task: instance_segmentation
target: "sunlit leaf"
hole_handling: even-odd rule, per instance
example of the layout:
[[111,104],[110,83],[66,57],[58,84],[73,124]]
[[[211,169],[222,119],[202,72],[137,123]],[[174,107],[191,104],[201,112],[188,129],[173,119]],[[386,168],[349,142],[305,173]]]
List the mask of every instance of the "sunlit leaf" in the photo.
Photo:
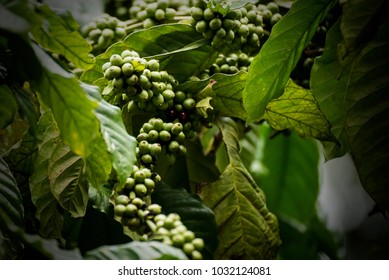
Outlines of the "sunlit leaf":
[[301,137],[308,138],[313,138],[324,141],[336,141],[335,137],[331,134],[329,122],[321,112],[317,103],[311,91],[303,88],[297,85],[293,82],[290,79],[285,88],[285,92],[280,98],[274,99],[267,105],[264,117],[274,129],[279,130],[291,129],[297,132]]
[[298,61],[303,51],[315,33],[318,25],[324,19],[328,12],[338,1],[336,0],[320,0],[316,1],[306,0],[295,1],[289,12],[272,28],[271,35],[251,64],[250,67],[246,86],[243,92],[243,100],[248,116],[247,122],[260,119],[265,112],[267,104],[273,99],[281,96],[291,73]]
[[34,49],[43,66],[41,79],[32,83],[33,87],[37,92],[40,99],[52,112],[55,120],[61,133],[61,136],[65,144],[70,146],[72,151],[81,156],[86,157],[90,152],[89,145],[98,134],[98,121],[93,110],[97,109],[98,103],[89,99],[87,95],[81,87],[78,81],[71,75],[63,70],[46,54],[39,47],[35,46]]
[[[112,166],[116,171],[119,181],[120,187],[124,184],[126,179],[132,171],[133,165],[136,160],[135,147],[136,149],[136,142],[135,138],[127,133],[123,123],[121,110],[117,107],[110,104],[102,99],[97,88],[83,84],[83,87],[90,97],[97,102],[99,102],[99,106],[96,110],[96,115],[100,122],[100,127],[101,133],[106,145],[106,149],[110,157],[112,164]],[[108,171],[108,165],[105,170]]]
[[32,31],[35,40],[44,48],[52,52],[63,55],[68,60],[74,63],[76,67],[83,69],[88,69],[92,67],[94,62],[93,58],[89,54],[91,47],[78,31],[73,29],[66,22],[64,17],[59,17],[46,5],[36,6],[36,11],[42,18],[43,23],[39,26],[36,26]]

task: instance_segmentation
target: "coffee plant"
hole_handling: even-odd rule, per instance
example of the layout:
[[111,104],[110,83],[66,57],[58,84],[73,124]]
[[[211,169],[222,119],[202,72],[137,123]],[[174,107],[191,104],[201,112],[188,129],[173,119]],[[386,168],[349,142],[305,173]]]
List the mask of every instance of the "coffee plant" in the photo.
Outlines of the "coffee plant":
[[58,9],[40,1],[5,0],[0,2],[0,108],[1,165],[0,188],[0,254],[2,259],[244,259],[339,258],[340,239],[327,229],[316,209],[319,186],[318,164],[322,153],[326,161],[350,153],[354,161],[361,183],[376,204],[377,212],[385,213],[389,210],[388,167],[388,82],[389,22],[387,2],[382,0],[365,1],[311,0],[282,1],[254,0],[223,1],[219,0],[106,0],[100,15],[81,25],[70,11]]

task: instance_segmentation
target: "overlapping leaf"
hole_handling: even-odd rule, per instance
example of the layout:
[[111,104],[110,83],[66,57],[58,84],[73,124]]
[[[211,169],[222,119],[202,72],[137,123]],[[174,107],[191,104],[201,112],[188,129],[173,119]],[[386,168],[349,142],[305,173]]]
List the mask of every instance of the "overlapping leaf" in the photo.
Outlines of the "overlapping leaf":
[[207,42],[203,40],[202,35],[195,30],[192,26],[185,24],[163,24],[147,29],[131,33],[123,42],[119,42],[111,46],[107,51],[96,58],[96,63],[94,67],[83,74],[81,78],[86,83],[92,84],[103,76],[101,68],[103,64],[107,61],[112,54],[119,54],[126,49],[137,51],[141,57],[148,59],[154,58],[160,60],[160,67],[181,82],[185,81],[189,77],[195,74],[198,69],[204,68],[206,64],[214,58],[217,54],[213,48],[207,45]]
[[40,144],[38,154],[34,166],[34,171],[30,178],[30,185],[31,199],[36,208],[36,212],[35,215],[40,222],[40,227],[39,231],[42,236],[48,238],[60,238],[63,225],[63,219],[62,215],[59,211],[59,205],[51,190],[50,181],[48,177],[48,171],[49,161],[52,155],[54,149],[60,140],[58,131],[53,121],[50,117],[50,114],[44,114],[39,123],[40,129],[47,128],[42,135],[42,139]]
[[97,260],[155,260],[168,259],[183,260],[187,259],[186,255],[179,249],[156,241],[145,242],[133,241],[134,242],[119,245],[103,246],[88,252],[84,255],[86,259]]
[[[91,47],[76,29],[72,26],[73,22],[69,23],[66,22],[64,17],[59,17],[46,5],[36,6],[36,11],[41,16],[42,24],[34,27],[32,31],[34,38],[42,47],[52,52],[63,55],[68,60],[74,63],[76,67],[83,69],[88,69],[93,66],[94,60],[89,54]],[[72,20],[70,17],[66,20]]]
[[247,122],[260,119],[265,112],[267,104],[273,99],[279,97],[282,93],[291,73],[298,61],[302,52],[313,36],[319,23],[324,19],[328,12],[338,1],[336,0],[321,0],[315,1],[305,0],[295,1],[290,10],[273,28],[270,36],[250,66],[246,87],[243,92],[243,100],[248,116]]
[[88,183],[83,173],[83,169],[84,163],[81,157],[73,153],[70,148],[61,142],[59,142],[55,147],[49,160],[48,171],[48,177],[50,181],[51,189],[54,196],[65,210],[69,211],[73,217],[82,217],[85,213],[88,200]]
[[[343,149],[339,152],[329,147],[325,147],[329,159],[349,151],[352,153],[362,185],[382,209],[388,209],[389,202],[387,185],[388,173],[384,171],[388,163],[388,146],[385,144],[388,138],[389,125],[388,118],[389,99],[386,93],[389,88],[389,74],[388,69],[389,61],[385,53],[389,52],[389,43],[387,34],[389,27],[389,21],[387,17],[378,28],[375,36],[361,48],[360,53],[343,68],[339,63],[334,53],[335,45],[343,40],[337,25],[329,36],[327,47],[323,56],[313,70],[312,77],[312,87],[322,110],[333,125],[334,136],[337,136]],[[357,18],[360,14],[349,15]],[[333,80],[335,74],[338,79]]]
[[270,101],[266,108],[264,117],[274,129],[279,130],[291,129],[298,133],[301,137],[308,138],[313,138],[324,141],[336,141],[335,137],[331,134],[329,122],[321,112],[312,92],[297,85],[293,82],[290,79],[285,88],[284,94],[279,98]]
[[[101,99],[98,89],[95,87],[82,84],[83,89],[88,93],[89,97],[99,103],[99,106],[96,110],[96,115],[100,123],[100,127],[101,133],[106,145],[105,150],[108,151],[109,156],[112,163],[112,167],[116,170],[120,185],[123,185],[127,177],[128,177],[132,170],[133,165],[136,160],[136,156],[135,152],[136,142],[135,138],[128,134],[124,126],[120,109]],[[105,171],[107,172],[109,168],[105,162]],[[101,162],[102,159],[96,159],[95,162]],[[107,156],[101,155],[105,158]]]
[[17,107],[17,103],[9,87],[3,85],[1,86],[0,87],[0,96],[1,94],[0,101],[0,129],[2,129],[11,123],[14,119],[16,113]]
[[[202,94],[206,96],[212,97],[212,105],[216,113],[221,116],[236,117],[246,121],[247,115],[243,103],[242,94],[247,78],[247,72],[241,71],[234,75],[224,74],[216,74],[207,79],[199,81],[189,81],[179,86],[179,90],[180,90],[194,94]],[[207,93],[204,93],[205,89]]]
[[231,120],[219,121],[219,126],[222,132],[224,142],[225,142],[230,163],[224,171],[218,181],[205,186],[201,191],[201,196],[206,204],[214,211],[218,228],[219,245],[215,252],[214,257],[218,259],[271,259],[275,257],[280,242],[278,234],[278,229],[277,218],[271,213],[267,209],[264,195],[240,160],[237,133]]
[[387,16],[388,2],[383,0],[372,0],[367,3],[365,0],[354,0],[345,2],[343,10],[344,11],[340,27],[342,33],[343,41],[339,44],[338,48],[341,64],[345,65],[353,59],[360,51],[362,46],[368,42],[376,33],[378,27],[383,19]]
[[216,230],[217,232],[216,226],[215,217],[212,211],[205,205],[201,201],[198,196],[190,194],[183,187],[173,188],[165,184],[160,184],[156,189],[152,196],[152,201],[162,206],[164,213],[175,213],[179,214],[184,225],[194,232],[195,232],[196,236],[202,238],[205,242],[205,248],[211,256],[217,245]]
[[71,147],[72,151],[81,156],[86,157],[90,152],[89,145],[98,134],[98,121],[93,111],[97,108],[98,103],[89,99],[77,80],[54,63],[49,56],[42,51],[39,47],[35,46],[34,49],[43,66],[41,79],[37,81],[33,81],[33,87],[38,93],[39,98],[45,105],[51,109],[55,120],[61,133],[62,138],[65,144]]

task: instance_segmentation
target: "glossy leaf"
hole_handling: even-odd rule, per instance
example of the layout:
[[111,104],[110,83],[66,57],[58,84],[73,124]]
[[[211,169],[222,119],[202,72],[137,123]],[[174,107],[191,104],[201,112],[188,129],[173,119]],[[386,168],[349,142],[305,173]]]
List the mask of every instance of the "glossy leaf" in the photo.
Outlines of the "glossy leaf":
[[197,72],[199,68],[204,68],[208,62],[218,55],[213,48],[207,45],[202,36],[192,26],[185,24],[163,24],[147,29],[131,33],[123,42],[119,42],[109,47],[105,53],[97,56],[95,66],[83,74],[81,78],[84,82],[92,84],[103,76],[101,68],[104,63],[109,60],[111,54],[120,54],[123,50],[128,49],[138,52],[140,56],[150,60],[151,58],[160,60],[160,69],[166,70],[170,74],[174,76],[178,81],[182,82]]
[[298,61],[303,51],[313,36],[320,22],[324,19],[328,12],[338,1],[336,0],[320,0],[316,1],[306,0],[295,1],[289,11],[272,29],[271,35],[251,64],[250,67],[246,86],[243,92],[243,100],[248,116],[247,122],[260,119],[265,112],[267,104],[273,99],[281,96],[291,73]]
[[230,162],[220,177],[218,181],[204,186],[201,190],[201,196],[206,204],[214,211],[218,228],[219,245],[215,252],[214,257],[217,259],[270,259],[275,258],[280,241],[278,234],[278,224],[277,219],[267,208],[264,195],[240,160],[238,138],[235,125],[232,120],[226,119],[218,122],[220,128],[223,136],[223,140],[226,145],[228,157]]
[[[122,186],[132,170],[133,165],[136,160],[135,147],[136,149],[136,139],[127,133],[123,123],[121,110],[117,107],[110,104],[102,99],[97,88],[83,84],[84,89],[92,99],[99,103],[99,107],[96,110],[96,115],[100,122],[100,127],[101,133],[106,145],[106,149],[108,152],[113,167],[116,171],[119,180],[119,184]],[[105,172],[108,171],[108,166],[106,166]]]
[[86,157],[90,152],[89,145],[98,134],[98,121],[93,111],[97,108],[98,103],[91,100],[80,86],[79,82],[71,75],[63,70],[46,54],[39,47],[35,46],[34,50],[41,62],[43,66],[41,79],[37,81],[33,81],[33,87],[37,92],[39,97],[43,104],[50,108],[53,114],[55,120],[61,133],[61,136],[65,144],[70,146],[72,151],[81,156]]
[[274,99],[268,103],[264,117],[274,129],[279,130],[291,129],[296,132],[303,138],[313,138],[324,141],[332,141],[336,142],[336,138],[331,134],[329,122],[321,112],[317,103],[311,91],[301,87],[289,80],[285,88],[285,92],[280,98]]
[[158,260],[165,259],[186,260],[187,258],[185,254],[181,250],[171,246],[156,241],[144,242],[135,241],[128,243],[119,245],[103,246],[91,251],[87,252],[84,258],[92,260]]
[[42,138],[39,144],[37,157],[34,166],[34,171],[30,178],[30,185],[31,199],[36,208],[35,216],[39,220],[40,224],[39,233],[46,238],[60,238],[63,225],[63,219],[62,215],[59,211],[59,204],[52,192],[49,178],[48,177],[48,173],[49,161],[55,148],[60,141],[59,133],[49,113],[46,113],[40,120],[38,127],[43,130],[46,129],[42,134]]
[[32,33],[35,40],[44,48],[54,53],[63,55],[66,59],[75,64],[76,67],[83,69],[88,69],[92,67],[94,62],[93,58],[89,54],[91,47],[76,29],[73,29],[73,26],[66,23],[65,18],[57,16],[47,5],[36,6],[36,10],[43,20],[42,24],[32,29]]
[[163,183],[159,184],[152,196],[152,202],[161,205],[164,213],[176,213],[180,215],[182,221],[186,227],[194,232],[196,236],[204,239],[206,250],[211,256],[217,245],[215,217],[213,213],[201,200],[198,196],[188,193],[183,187],[173,188]]

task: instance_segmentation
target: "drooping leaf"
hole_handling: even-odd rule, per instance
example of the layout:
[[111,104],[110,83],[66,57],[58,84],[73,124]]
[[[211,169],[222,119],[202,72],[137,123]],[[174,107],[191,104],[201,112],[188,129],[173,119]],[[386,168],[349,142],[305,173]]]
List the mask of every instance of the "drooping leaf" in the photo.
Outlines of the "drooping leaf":
[[295,1],[289,11],[274,27],[269,38],[251,64],[250,67],[246,86],[243,92],[243,101],[248,115],[247,122],[260,119],[265,112],[267,104],[273,99],[279,97],[282,93],[291,73],[298,61],[303,51],[313,36],[320,22],[324,19],[328,12],[338,1],[336,0],[320,0],[316,1],[306,0]]
[[83,69],[88,69],[92,67],[94,62],[93,58],[89,54],[91,47],[76,29],[73,29],[74,26],[67,24],[64,17],[60,17],[53,12],[48,5],[36,6],[36,12],[42,17],[42,24],[32,29],[32,33],[36,41],[44,48],[52,52],[63,55],[66,59],[75,64],[76,67]]
[[16,225],[22,227],[23,225],[23,208],[21,195],[18,188],[15,180],[7,164],[1,156],[0,158],[0,186],[1,184],[0,193],[0,204],[1,212],[5,213]]
[[3,86],[0,86],[0,129],[2,129],[9,125],[14,119],[18,107],[16,102],[15,97],[10,89],[10,88],[5,85],[1,85]]
[[211,210],[206,206],[204,204],[198,196],[189,193],[185,191],[184,186],[176,188],[173,188],[161,182],[158,186],[152,196],[152,201],[162,206],[163,213],[176,213],[180,215],[182,221],[186,227],[194,232],[196,236],[202,238],[205,243],[205,249],[211,257],[217,245],[216,228],[215,216]]
[[71,147],[72,151],[81,156],[86,157],[90,152],[89,145],[98,134],[98,121],[93,111],[97,108],[98,103],[89,99],[87,95],[81,87],[78,81],[71,75],[60,68],[43,50],[36,46],[33,46],[34,51],[41,62],[43,67],[41,79],[32,83],[33,87],[37,92],[40,99],[52,112],[55,120],[61,133],[62,138],[65,144]]
[[9,236],[12,236],[20,242],[24,244],[25,250],[33,251],[35,257],[37,253],[41,259],[62,260],[78,260],[83,259],[78,249],[68,250],[61,249],[58,244],[56,240],[52,239],[47,239],[43,238],[38,235],[30,234],[26,233],[23,229],[13,224],[13,222],[4,212],[0,211],[0,228],[4,224],[10,225],[5,229],[5,233]]
[[66,146],[63,142],[59,142],[55,147],[49,160],[48,171],[48,177],[50,181],[51,191],[62,207],[69,212],[74,217],[80,217],[84,216],[89,196],[88,195],[88,183],[86,180],[84,173],[84,163],[81,157],[73,153],[68,146]]
[[1,156],[0,158],[0,208],[1,216],[5,216],[7,219],[0,221],[0,231],[1,237],[4,241],[0,246],[1,250],[0,257],[9,258],[10,256],[17,255],[22,250],[22,246],[19,240],[9,233],[9,227],[23,228],[23,220],[24,212],[21,195],[15,180],[7,164]]
[[232,120],[228,119],[217,122],[220,128],[223,136],[223,140],[226,145],[228,157],[230,162],[220,177],[218,181],[204,186],[201,191],[201,196],[206,205],[210,207],[215,213],[218,230],[219,245],[215,252],[214,257],[217,259],[273,259],[276,255],[280,240],[278,234],[278,228],[277,219],[267,208],[264,195],[240,160],[238,139],[235,125]]
[[359,52],[362,46],[364,45],[375,36],[382,21],[387,16],[388,2],[383,0],[373,0],[368,2],[361,0],[354,0],[352,1],[346,1],[343,7],[343,14],[340,27],[342,33],[343,41],[339,44],[338,49],[341,62],[343,66],[353,59]]
[[18,85],[14,85],[12,88],[14,94],[19,108],[19,113],[23,119],[27,122],[29,126],[29,130],[33,136],[37,136],[38,132],[37,124],[39,117],[40,113],[39,112],[38,103],[35,96],[31,92],[27,92],[24,88]]
[[319,154],[317,143],[309,139],[303,139],[294,133],[281,133],[270,140],[268,135],[263,135],[262,139],[266,141],[263,149],[263,163],[269,173],[256,177],[266,195],[268,208],[278,216],[295,220],[301,223],[307,223],[316,213],[316,203],[319,190],[318,166]]
[[280,97],[269,102],[266,108],[264,117],[274,129],[279,130],[291,129],[299,134],[302,138],[313,138],[324,141],[336,141],[335,137],[331,134],[329,122],[321,112],[312,92],[297,85],[292,81],[290,79],[285,88],[284,94]]
[[[389,27],[389,21],[387,17],[378,28],[378,32],[366,45],[362,47],[358,55],[343,68],[339,65],[333,52],[336,44],[342,40],[339,29],[334,29],[328,39],[328,47],[323,55],[323,60],[318,60],[318,64],[313,68],[312,77],[312,87],[323,112],[338,131],[333,135],[337,136],[343,148],[342,152],[351,151],[362,185],[382,210],[388,209],[389,202],[388,195],[388,189],[385,183],[388,179],[388,173],[384,171],[388,163],[387,157],[389,153],[388,148],[385,144],[388,138],[388,128],[389,100],[386,92],[389,86],[389,74],[388,70],[389,60],[385,54],[389,49],[389,43],[387,35]],[[339,73],[340,79],[331,81],[326,69],[331,69],[333,73]],[[328,159],[343,153],[336,153],[325,146]],[[331,107],[329,100],[334,104],[337,99],[340,103],[340,107]],[[361,15],[353,15],[357,17]]]
[[62,215],[59,211],[59,205],[51,190],[50,182],[48,174],[49,161],[55,148],[58,144],[60,140],[59,133],[49,113],[45,113],[41,118],[38,127],[43,130],[41,142],[39,144],[37,157],[34,166],[34,171],[30,178],[30,185],[31,199],[36,208],[35,216],[39,220],[40,224],[39,233],[46,238],[61,238],[61,233],[63,225],[63,219]]
[[389,19],[387,18],[381,26],[377,35],[360,53],[353,62],[346,94],[347,100],[347,116],[345,120],[345,126],[347,138],[362,185],[382,210],[389,210],[389,189],[387,183],[389,179],[389,175],[386,171],[389,164],[389,146],[386,144],[389,138],[389,98],[387,94],[389,87],[389,59],[386,54],[389,50],[389,40],[387,35],[389,30]]
[[106,150],[108,151],[112,164],[112,166],[116,171],[119,181],[119,185],[122,186],[131,172],[136,159],[135,149],[136,147],[136,141],[134,137],[128,134],[122,120],[122,114],[119,108],[110,104],[102,99],[101,98],[97,88],[83,84],[83,87],[92,99],[99,103],[99,106],[96,110],[96,115],[100,122],[100,127],[101,133],[106,145]]
[[339,27],[339,21],[329,30],[327,37],[327,41],[323,55],[319,58],[316,59],[312,69],[311,78],[311,89],[319,105],[321,111],[325,116],[331,125],[331,132],[338,140],[341,144],[340,146],[330,142],[322,142],[325,149],[325,155],[327,160],[344,155],[348,150],[349,152],[348,142],[345,138],[344,129],[345,129],[343,124],[346,113],[346,99],[343,97],[346,90],[351,67],[349,64],[346,68],[341,68],[338,60],[337,51],[337,45],[342,41],[341,33]]
[[134,241],[129,243],[120,245],[104,246],[98,248],[94,250],[87,252],[84,257],[91,260],[158,260],[165,259],[186,260],[187,258],[185,254],[181,250],[169,245],[164,244],[160,242],[155,241],[145,242]]

